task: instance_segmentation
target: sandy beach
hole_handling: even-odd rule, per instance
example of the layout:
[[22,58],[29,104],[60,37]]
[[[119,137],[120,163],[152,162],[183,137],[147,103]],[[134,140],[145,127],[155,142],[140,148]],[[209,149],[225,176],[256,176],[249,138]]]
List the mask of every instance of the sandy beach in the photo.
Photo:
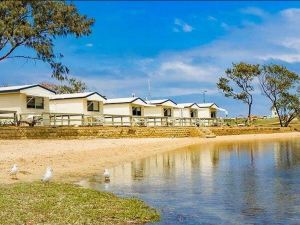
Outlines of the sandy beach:
[[[51,166],[55,174],[55,180],[59,181],[63,180],[69,182],[77,181],[82,177],[102,173],[103,169],[112,167],[123,163],[150,156],[159,153],[173,150],[191,145],[224,142],[275,139],[280,139],[298,137],[300,138],[300,133],[294,132],[289,133],[265,134],[245,135],[223,136],[209,139],[199,138],[150,138],[128,139],[99,139],[77,140],[0,140],[0,183],[25,182],[39,180],[47,166]],[[21,168],[18,176],[18,180],[13,180],[10,176],[8,172],[11,167],[15,163]]]

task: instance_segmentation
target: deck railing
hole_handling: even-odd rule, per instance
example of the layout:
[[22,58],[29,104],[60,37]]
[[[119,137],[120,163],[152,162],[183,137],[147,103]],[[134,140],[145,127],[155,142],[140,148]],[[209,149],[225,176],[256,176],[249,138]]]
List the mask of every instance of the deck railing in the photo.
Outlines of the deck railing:
[[[123,115],[110,115],[112,114],[96,115],[74,114],[68,113],[24,113],[18,115],[18,120],[16,114],[8,118],[16,123],[17,121],[21,122],[29,123],[34,121],[34,125],[43,126],[145,126],[149,127],[154,126],[165,126],[163,127],[172,126],[178,126],[187,127],[196,126],[200,127],[209,126],[221,126],[224,124],[224,120],[219,118],[190,118],[168,117],[135,116]],[[0,120],[1,122],[1,115]]]

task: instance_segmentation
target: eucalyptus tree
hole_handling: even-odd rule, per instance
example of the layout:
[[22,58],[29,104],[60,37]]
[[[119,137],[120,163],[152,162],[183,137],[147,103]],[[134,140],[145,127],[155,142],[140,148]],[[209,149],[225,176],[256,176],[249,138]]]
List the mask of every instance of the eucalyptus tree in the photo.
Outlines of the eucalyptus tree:
[[260,74],[260,66],[257,64],[249,64],[242,62],[235,64],[233,63],[231,68],[228,68],[225,72],[225,76],[219,78],[217,85],[218,89],[219,89],[224,93],[225,97],[229,97],[240,101],[248,105],[248,113],[247,120],[249,125],[251,118],[251,113],[253,102],[254,85],[254,81]]
[[[21,0],[6,0],[0,1],[0,62],[7,59],[19,58],[30,60],[38,60],[48,64],[52,70],[52,76],[58,79],[63,80],[69,72],[69,69],[61,62],[62,54],[54,52],[55,39],[59,37],[64,37],[69,35],[73,35],[77,38],[91,34],[91,26],[95,23],[93,19],[88,18],[84,15],[80,15],[75,5],[68,1]],[[17,51],[20,47],[24,47],[33,50],[31,51]]]
[[270,101],[274,110],[276,111],[281,127],[287,127],[294,118],[299,117],[300,113],[299,88],[299,84],[300,78],[298,74],[289,70],[285,67],[280,65],[271,64],[269,65],[264,65],[262,68],[262,72],[259,78],[259,82],[263,93]]
[[87,85],[82,81],[75,78],[67,78],[69,79],[65,80],[63,84],[57,84],[46,82],[42,82],[41,85],[45,87],[55,91],[58,94],[76,93],[85,92],[87,89]]

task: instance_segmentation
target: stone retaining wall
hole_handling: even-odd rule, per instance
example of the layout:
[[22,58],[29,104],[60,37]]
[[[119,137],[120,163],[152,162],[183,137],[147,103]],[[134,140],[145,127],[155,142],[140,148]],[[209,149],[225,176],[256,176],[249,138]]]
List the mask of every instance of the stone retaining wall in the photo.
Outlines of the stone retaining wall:
[[162,137],[173,137],[177,138],[186,137],[205,137],[209,132],[218,136],[227,135],[252,134],[269,133],[278,133],[294,131],[293,128],[260,127],[256,127],[222,128],[209,128],[183,127],[124,127],[100,126],[98,127],[0,127],[0,139],[70,139],[93,138],[129,138]]
[[132,137],[132,138],[155,137],[203,137],[204,135],[200,128],[188,127],[110,127],[104,126],[106,127],[0,127],[0,139],[67,139],[90,138],[127,138]]
[[295,131],[294,129],[289,127],[285,128],[277,127],[236,127],[232,128],[228,127],[229,128],[225,127],[219,128],[211,128],[210,129],[214,134],[218,136],[229,135],[251,134],[262,134],[275,133],[279,133]]

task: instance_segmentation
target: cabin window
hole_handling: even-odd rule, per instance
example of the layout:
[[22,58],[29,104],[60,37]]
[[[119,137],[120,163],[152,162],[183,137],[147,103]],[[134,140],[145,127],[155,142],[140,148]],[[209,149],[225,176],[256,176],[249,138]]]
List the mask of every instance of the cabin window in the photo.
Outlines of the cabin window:
[[216,118],[216,112],[214,111],[215,112],[211,112],[211,118]]
[[142,115],[142,111],[141,107],[132,107],[132,115],[135,116],[141,116]]
[[100,110],[100,103],[97,101],[87,101],[87,110],[90,111],[99,112]]
[[197,110],[191,110],[190,115],[191,118],[196,118],[197,116]]
[[42,109],[44,109],[44,98],[41,97],[27,96],[27,108]]
[[172,116],[172,112],[171,108],[164,108],[164,117],[171,117]]

